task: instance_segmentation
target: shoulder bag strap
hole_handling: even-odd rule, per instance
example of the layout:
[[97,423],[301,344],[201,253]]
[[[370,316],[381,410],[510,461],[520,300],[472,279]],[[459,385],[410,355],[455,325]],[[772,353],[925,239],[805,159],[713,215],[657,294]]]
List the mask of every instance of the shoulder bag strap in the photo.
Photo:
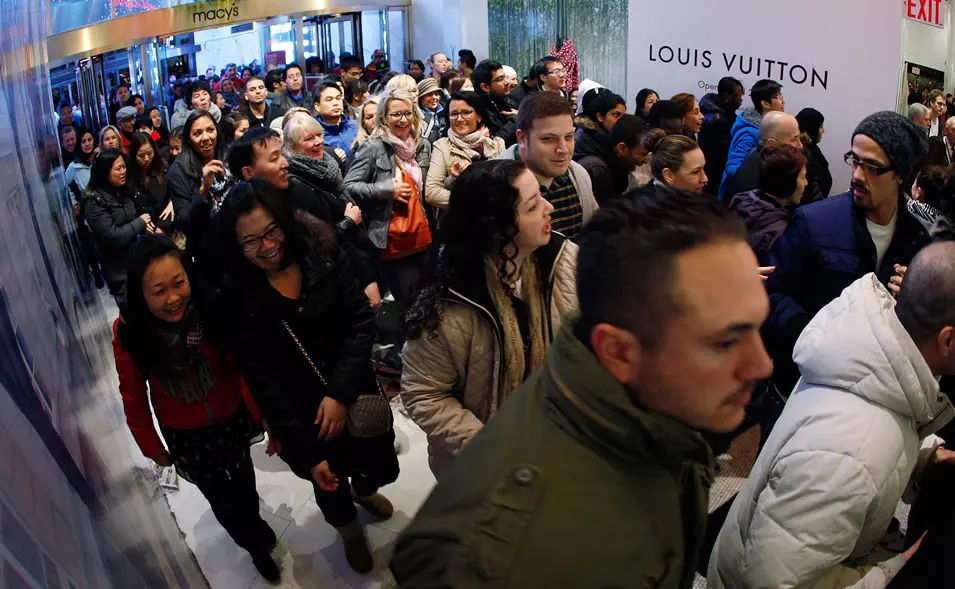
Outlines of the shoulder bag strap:
[[283,325],[310,366],[325,387],[328,388],[328,384],[324,377],[303,346],[298,338],[285,320],[281,320]]

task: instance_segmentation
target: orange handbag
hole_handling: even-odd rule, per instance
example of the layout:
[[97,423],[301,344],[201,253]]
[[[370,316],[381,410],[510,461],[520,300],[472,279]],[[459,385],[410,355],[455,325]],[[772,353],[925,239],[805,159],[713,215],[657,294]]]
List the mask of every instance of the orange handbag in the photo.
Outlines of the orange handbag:
[[383,260],[391,260],[400,258],[424,251],[432,242],[432,236],[427,218],[420,201],[420,195],[410,175],[405,170],[400,161],[396,157],[396,180],[400,179],[403,183],[408,184],[413,188],[407,204],[395,202],[393,206],[392,214],[389,224],[387,244],[381,255]]

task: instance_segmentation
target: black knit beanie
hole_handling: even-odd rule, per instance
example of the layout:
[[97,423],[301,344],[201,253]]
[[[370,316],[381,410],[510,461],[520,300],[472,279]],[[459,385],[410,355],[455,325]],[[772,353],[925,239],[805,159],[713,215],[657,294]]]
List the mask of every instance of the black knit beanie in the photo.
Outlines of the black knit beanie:
[[861,122],[853,133],[853,140],[856,135],[864,135],[874,140],[886,153],[893,167],[903,178],[906,184],[911,184],[916,164],[928,151],[928,141],[924,129],[912,121],[892,111],[881,111],[870,115]]

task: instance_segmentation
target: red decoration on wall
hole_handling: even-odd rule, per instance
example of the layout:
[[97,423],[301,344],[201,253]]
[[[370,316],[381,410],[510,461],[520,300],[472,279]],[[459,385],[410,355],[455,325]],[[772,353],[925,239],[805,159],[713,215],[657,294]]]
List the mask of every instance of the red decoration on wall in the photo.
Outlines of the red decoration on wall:
[[550,55],[560,59],[564,67],[566,76],[563,88],[569,92],[573,89],[578,87],[579,81],[578,58],[575,46],[571,39],[567,38],[563,43],[560,49],[557,49],[556,44],[551,46]]

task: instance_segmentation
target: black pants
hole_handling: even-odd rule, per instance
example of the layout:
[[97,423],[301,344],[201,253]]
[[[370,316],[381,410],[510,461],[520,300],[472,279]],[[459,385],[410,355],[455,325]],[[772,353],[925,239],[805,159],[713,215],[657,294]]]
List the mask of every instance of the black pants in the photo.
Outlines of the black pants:
[[[357,510],[352,499],[352,490],[359,496],[367,496],[375,494],[379,488],[396,480],[399,473],[399,465],[394,449],[394,432],[375,438],[367,439],[347,438],[337,442],[339,450],[347,443],[347,450],[338,453],[344,457],[340,459],[333,458],[329,459],[331,469],[339,478],[339,488],[333,492],[325,492],[318,487],[311,475],[311,465],[301,464],[288,464],[296,476],[312,483],[317,505],[321,510],[326,521],[334,527],[342,527],[352,522],[357,516]],[[317,435],[318,427],[314,429]]]
[[414,303],[418,290],[418,283],[421,277],[422,269],[425,260],[426,252],[416,254],[394,260],[382,261],[381,270],[385,284],[392,294],[399,312],[403,315]]
[[214,515],[219,522],[238,546],[250,552],[267,551],[272,547],[265,542],[269,539],[268,525],[261,517],[259,509],[259,497],[256,490],[254,471],[251,459],[247,454],[241,468],[241,476],[219,481],[198,483],[198,488],[209,502]]

